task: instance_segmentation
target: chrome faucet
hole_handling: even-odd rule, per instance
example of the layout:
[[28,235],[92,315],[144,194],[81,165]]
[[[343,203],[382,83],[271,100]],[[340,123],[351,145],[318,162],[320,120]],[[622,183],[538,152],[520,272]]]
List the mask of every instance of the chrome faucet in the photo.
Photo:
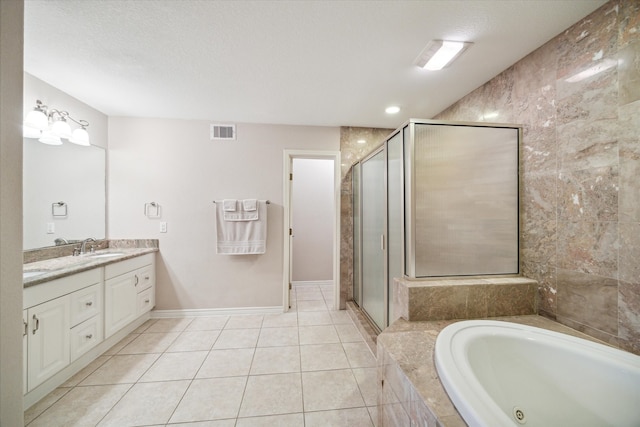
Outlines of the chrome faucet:
[[86,244],[89,242],[96,242],[96,239],[94,238],[86,238],[82,243],[80,247],[80,253],[81,255],[86,253]]

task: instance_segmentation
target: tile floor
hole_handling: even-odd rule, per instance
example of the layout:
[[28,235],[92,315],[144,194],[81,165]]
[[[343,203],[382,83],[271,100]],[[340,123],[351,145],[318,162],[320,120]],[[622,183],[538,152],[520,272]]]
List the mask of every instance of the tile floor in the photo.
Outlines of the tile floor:
[[376,420],[376,360],[346,312],[331,310],[332,291],[330,286],[303,285],[295,287],[292,293],[292,309],[285,314],[224,316],[175,319],[151,319],[76,375],[25,412],[25,426],[190,426],[194,427],[301,426],[307,427],[324,426],[374,427]]

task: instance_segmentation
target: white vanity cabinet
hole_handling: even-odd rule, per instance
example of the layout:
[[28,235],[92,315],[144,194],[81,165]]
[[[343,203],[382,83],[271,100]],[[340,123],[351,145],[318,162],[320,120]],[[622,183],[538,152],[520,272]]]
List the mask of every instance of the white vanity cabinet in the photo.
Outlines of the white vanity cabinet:
[[154,305],[155,277],[155,258],[152,253],[118,263],[105,266],[105,338],[107,338],[142,314],[149,312]]
[[[71,340],[73,327],[90,317],[101,313],[99,292],[101,294],[102,274],[101,269],[94,269],[49,282],[43,285],[26,288],[24,292],[23,307],[26,314],[26,390],[31,391],[64,368],[72,361],[72,351]],[[85,351],[92,347],[88,346]]]
[[57,279],[26,287],[23,294],[23,333],[24,399],[25,409],[34,404],[124,337],[149,318],[149,312],[155,304],[155,252],[111,263]]

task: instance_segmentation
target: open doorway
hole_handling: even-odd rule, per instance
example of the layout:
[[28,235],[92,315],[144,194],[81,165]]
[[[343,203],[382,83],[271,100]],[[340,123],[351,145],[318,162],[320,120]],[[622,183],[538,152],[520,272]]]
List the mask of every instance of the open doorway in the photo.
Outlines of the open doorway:
[[340,180],[340,152],[285,150],[284,185],[285,218],[284,279],[283,305],[286,312],[291,305],[291,291],[293,287],[302,288],[308,287],[322,290],[328,309],[339,309],[339,290]]

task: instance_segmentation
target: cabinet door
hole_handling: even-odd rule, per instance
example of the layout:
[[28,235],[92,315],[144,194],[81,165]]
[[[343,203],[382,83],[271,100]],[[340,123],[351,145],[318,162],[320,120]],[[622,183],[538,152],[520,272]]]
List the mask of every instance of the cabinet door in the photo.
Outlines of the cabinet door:
[[105,281],[105,339],[125,326],[136,318],[137,293],[136,284],[138,280],[134,273],[129,273]]
[[28,309],[29,329],[28,336],[28,391],[32,390],[46,380],[68,365],[70,360],[70,344],[69,339],[70,317],[70,304],[68,296],[63,296]]

